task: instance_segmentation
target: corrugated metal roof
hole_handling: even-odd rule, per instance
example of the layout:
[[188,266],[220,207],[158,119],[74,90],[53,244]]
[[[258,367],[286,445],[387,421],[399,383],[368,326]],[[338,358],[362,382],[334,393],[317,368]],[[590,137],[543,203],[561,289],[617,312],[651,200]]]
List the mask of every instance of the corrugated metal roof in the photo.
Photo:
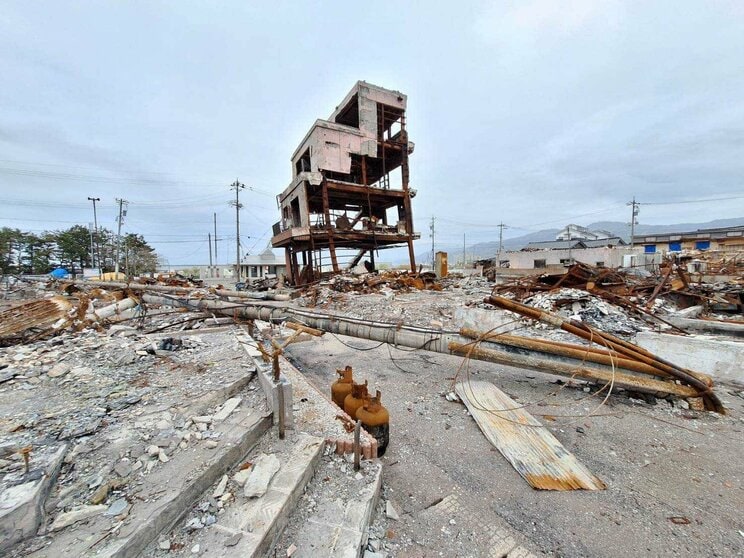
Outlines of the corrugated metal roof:
[[0,337],[18,334],[32,328],[49,328],[57,321],[65,317],[72,307],[71,303],[60,295],[47,299],[34,300],[15,305],[0,313]]
[[606,484],[592,473],[551,434],[549,430],[540,423],[517,403],[491,383],[484,381],[457,382],[455,389],[487,438],[502,454],[533,488],[545,490],[602,490],[606,488]]

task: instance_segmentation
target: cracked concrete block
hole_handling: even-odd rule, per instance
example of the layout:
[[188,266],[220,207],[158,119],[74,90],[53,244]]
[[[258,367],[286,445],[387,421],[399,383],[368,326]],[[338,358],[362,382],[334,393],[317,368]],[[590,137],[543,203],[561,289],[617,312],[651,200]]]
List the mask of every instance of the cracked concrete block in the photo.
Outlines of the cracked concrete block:
[[0,554],[15,544],[36,534],[44,516],[44,505],[52,486],[56,479],[68,446],[64,444],[47,458],[40,478],[8,488],[0,494]]

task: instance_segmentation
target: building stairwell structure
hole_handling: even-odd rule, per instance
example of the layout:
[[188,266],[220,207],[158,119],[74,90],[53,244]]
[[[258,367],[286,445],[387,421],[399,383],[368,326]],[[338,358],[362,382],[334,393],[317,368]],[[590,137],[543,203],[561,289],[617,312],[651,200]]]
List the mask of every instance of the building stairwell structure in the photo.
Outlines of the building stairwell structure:
[[292,156],[292,182],[277,198],[282,219],[274,225],[272,246],[285,249],[288,278],[294,285],[303,285],[318,279],[325,272],[337,273],[357,265],[366,255],[365,267],[375,269],[375,252],[381,249],[407,245],[412,272],[416,269],[413,241],[421,236],[413,231],[411,200],[417,192],[409,187],[409,157],[415,145],[408,138],[406,127],[406,112],[407,96],[359,80],[327,120],[317,119]]

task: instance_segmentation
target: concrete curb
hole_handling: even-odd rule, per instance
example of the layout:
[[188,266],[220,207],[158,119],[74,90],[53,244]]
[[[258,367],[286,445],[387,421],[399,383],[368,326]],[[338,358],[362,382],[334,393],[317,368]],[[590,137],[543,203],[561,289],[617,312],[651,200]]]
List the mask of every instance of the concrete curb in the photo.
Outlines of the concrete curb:
[[[306,486],[314,475],[324,451],[324,441],[320,438],[301,433],[290,452],[281,456],[282,467],[272,480],[266,493],[259,498],[248,500],[233,506],[225,514],[211,529],[208,540],[202,541],[212,557],[224,556],[259,557],[267,555],[285,528]],[[233,546],[227,547],[224,542],[237,535],[240,540]]]
[[361,489],[355,497],[347,501],[329,496],[329,500],[319,502],[317,508],[310,517],[305,518],[299,528],[299,532],[295,534],[299,556],[324,556],[330,558],[358,558],[364,554],[369,537],[369,527],[379,501],[381,485],[382,467],[378,461],[367,465],[374,468],[373,479]]

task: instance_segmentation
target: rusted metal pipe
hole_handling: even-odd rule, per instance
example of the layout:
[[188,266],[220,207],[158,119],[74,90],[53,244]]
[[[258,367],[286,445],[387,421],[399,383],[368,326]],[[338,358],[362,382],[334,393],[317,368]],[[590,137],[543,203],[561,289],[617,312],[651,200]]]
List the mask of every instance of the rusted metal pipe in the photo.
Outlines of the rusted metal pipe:
[[[556,342],[545,339],[536,339],[505,334],[485,333],[468,328],[463,328],[459,331],[463,336],[473,339],[486,341],[490,343],[522,348],[529,350],[553,354],[573,359],[582,362],[592,362],[603,365],[664,378],[671,377],[668,373],[653,366],[627,358],[614,351],[607,351],[588,346]],[[707,375],[697,374],[701,376],[710,379]]]
[[712,391],[709,383],[692,372],[680,368],[630,343],[577,321],[567,320],[559,316],[496,295],[492,295],[484,301],[500,308],[511,311],[530,318],[547,323],[591,342],[596,342],[600,338],[604,346],[630,358],[656,367],[667,372],[673,377],[698,389],[705,403],[707,409],[725,414],[725,410],[719,399]]
[[548,361],[527,355],[521,355],[490,349],[486,349],[476,346],[472,343],[464,344],[451,342],[448,347],[454,353],[474,359],[530,369],[546,370],[550,373],[573,378],[578,378],[605,383],[613,383],[616,387],[636,391],[654,394],[670,394],[685,398],[698,397],[698,391],[692,387],[617,371],[615,372]]
[[285,439],[286,424],[285,409],[285,402],[284,383],[280,381],[277,383],[278,425],[279,435],[279,439],[281,440]]
[[354,431],[354,439],[353,443],[354,457],[354,471],[360,471],[361,449],[360,438],[361,424],[361,420],[356,420]]

